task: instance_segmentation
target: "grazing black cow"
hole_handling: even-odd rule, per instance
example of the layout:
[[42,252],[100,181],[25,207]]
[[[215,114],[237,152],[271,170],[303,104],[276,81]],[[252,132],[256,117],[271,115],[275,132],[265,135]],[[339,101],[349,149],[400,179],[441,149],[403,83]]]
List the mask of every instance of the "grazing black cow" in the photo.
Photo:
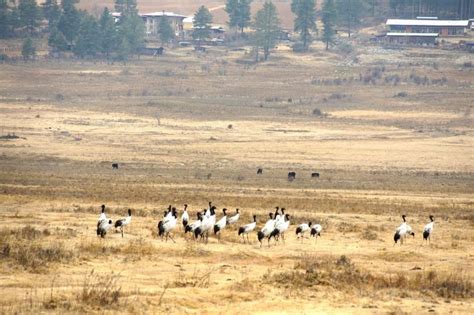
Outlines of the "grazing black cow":
[[205,52],[206,50],[206,48],[201,46],[196,46],[194,47],[195,51],[200,52]]
[[164,51],[164,47],[158,47],[160,48],[156,49],[155,55],[163,55]]
[[312,174],[311,172],[311,178],[319,178],[320,176],[321,175],[317,172],[313,172]]
[[288,181],[292,181],[296,179],[296,172],[289,172],[288,175]]
[[117,163],[112,163],[112,169],[118,169],[119,168],[119,164]]
[[262,168],[258,168],[257,173],[257,175],[259,175],[263,174],[263,169]]

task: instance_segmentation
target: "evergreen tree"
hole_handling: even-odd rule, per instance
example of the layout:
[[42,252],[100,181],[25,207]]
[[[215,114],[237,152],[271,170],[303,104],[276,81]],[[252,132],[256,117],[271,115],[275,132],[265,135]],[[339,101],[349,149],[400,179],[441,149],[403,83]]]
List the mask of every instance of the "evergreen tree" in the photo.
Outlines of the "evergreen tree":
[[253,0],[227,0],[226,3],[225,10],[229,16],[229,23],[228,23],[231,28],[238,28],[243,35],[244,28],[249,26],[251,19],[251,4]]
[[137,12],[121,16],[121,20],[118,31],[120,42],[124,39],[128,42],[128,46],[131,54],[138,53],[140,48],[142,48],[144,44],[144,32],[145,34],[144,24],[142,19]]
[[311,32],[317,31],[316,22],[316,0],[292,0],[291,7],[292,12],[296,15],[294,23],[294,30],[300,33],[301,39],[303,43],[303,49],[307,50],[312,39]]
[[36,3],[36,0],[20,0],[19,2],[18,9],[20,21],[20,25],[27,28],[27,30],[31,33],[38,27],[40,19],[40,12],[39,8]]
[[23,42],[22,48],[22,52],[21,52],[24,59],[25,60],[29,60],[34,58],[36,54],[36,49],[32,40],[30,37],[27,37]]
[[51,28],[50,26],[50,33],[48,39],[48,45],[54,50],[59,52],[68,50],[68,44],[66,39],[63,33],[59,31],[57,27],[56,26],[52,26]]
[[51,31],[51,28],[57,26],[57,22],[58,23],[61,16],[61,11],[60,7],[57,2],[57,0],[46,0],[42,5],[42,9],[43,15],[48,21],[48,27]]
[[136,0],[115,0],[115,11],[120,13],[124,15],[137,14],[138,14],[137,4]]
[[132,52],[129,41],[128,40],[126,37],[121,37],[121,40],[119,46],[117,50],[119,60],[126,61],[130,58],[129,57],[132,53]]
[[333,42],[335,34],[336,12],[335,3],[334,5],[334,0],[325,0],[323,5],[322,12],[323,33],[322,38],[326,45],[326,50],[330,49],[329,48],[329,44]]
[[11,35],[11,25],[10,23],[11,11],[8,4],[7,0],[0,0],[0,38],[5,38]]
[[169,43],[169,41],[175,38],[175,33],[170,23],[167,18],[163,16],[163,17],[160,18],[158,28],[158,33],[163,46],[164,44],[165,43]]
[[362,13],[365,9],[365,4],[363,0],[337,0],[337,15],[341,23],[347,27],[348,36],[350,37],[352,29],[355,25],[360,24],[360,20],[362,15]]
[[256,59],[258,62],[258,54],[259,48],[263,49],[264,56],[264,60],[267,61],[271,49],[275,47],[278,41],[280,29],[280,22],[278,16],[277,10],[274,4],[270,1],[265,1],[263,8],[256,13],[255,20],[255,28],[256,50]]
[[107,57],[109,57],[111,53],[115,51],[118,45],[117,44],[118,36],[116,28],[114,19],[111,15],[107,7],[105,7],[103,12],[101,16],[99,21],[100,31],[100,40],[101,52]]
[[79,12],[74,5],[79,1],[75,0],[62,0],[61,5],[63,12],[59,20],[58,24],[58,28],[63,34],[69,44],[73,44],[78,32],[81,22],[81,18]]
[[207,7],[201,6],[196,12],[194,16],[193,26],[194,28],[192,36],[196,40],[198,40],[198,45],[200,45],[200,41],[205,39],[210,36],[210,25],[212,22],[213,17]]
[[121,15],[118,24],[118,40],[119,44],[118,51],[121,59],[127,60],[130,54],[138,53],[140,48],[142,48],[144,44],[144,39],[145,27],[142,19],[138,14],[136,0],[115,0],[115,7],[116,11],[121,13]]
[[76,43],[73,50],[75,54],[82,58],[87,57],[95,57],[100,50],[100,30],[99,25],[96,19],[92,16],[88,14],[84,14],[81,19],[81,24],[78,33]]

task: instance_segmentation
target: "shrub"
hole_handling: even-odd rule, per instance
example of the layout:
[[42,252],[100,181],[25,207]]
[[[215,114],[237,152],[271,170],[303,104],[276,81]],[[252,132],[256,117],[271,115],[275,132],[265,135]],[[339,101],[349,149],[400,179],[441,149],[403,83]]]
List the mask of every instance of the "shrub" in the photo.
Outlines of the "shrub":
[[120,275],[112,273],[103,275],[94,273],[94,269],[88,274],[86,275],[84,281],[81,294],[79,296],[79,300],[84,303],[91,305],[102,306],[108,306],[117,304],[119,300],[121,292],[121,288],[118,284],[119,278],[120,280]]

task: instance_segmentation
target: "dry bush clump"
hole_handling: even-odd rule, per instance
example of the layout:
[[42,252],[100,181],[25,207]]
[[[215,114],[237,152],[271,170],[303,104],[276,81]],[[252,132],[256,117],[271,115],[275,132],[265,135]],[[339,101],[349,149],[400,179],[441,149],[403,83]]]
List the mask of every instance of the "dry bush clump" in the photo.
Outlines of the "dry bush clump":
[[361,230],[361,229],[358,225],[346,222],[342,222],[338,224],[337,228],[339,232],[345,233],[356,232],[360,232]]
[[65,248],[64,244],[60,242],[53,242],[49,244],[43,244],[38,241],[49,234],[48,230],[41,231],[29,226],[19,229],[4,229],[0,230],[0,259],[7,261],[11,261],[29,271],[38,272],[48,267],[50,263],[65,262],[69,262],[75,258],[74,252]]
[[210,268],[206,271],[195,269],[192,275],[186,276],[183,270],[177,273],[176,278],[171,284],[170,286],[176,288],[190,287],[203,288],[208,288],[210,284],[211,279],[211,275],[218,269],[214,268]]
[[99,242],[91,241],[81,242],[78,247],[80,254],[87,255],[91,255],[95,257],[107,255],[115,255],[119,254],[133,256],[137,256],[141,257],[150,256],[155,252],[154,246],[149,242],[142,238],[138,239],[129,241],[126,245],[112,245],[106,242]]
[[263,281],[279,286],[283,286],[288,289],[295,290],[299,290],[313,288],[320,286],[329,286],[335,289],[343,291],[352,291],[356,293],[365,295],[383,289],[395,289],[402,290],[406,294],[417,292],[429,295],[434,293],[440,297],[453,299],[472,298],[474,295],[472,290],[473,286],[472,280],[462,272],[445,274],[432,271],[410,275],[399,273],[395,275],[377,275],[357,268],[348,257],[343,255],[337,259],[331,258],[322,259],[315,256],[305,255],[295,264],[294,270],[279,273],[265,277]]
[[363,239],[372,241],[373,240],[378,240],[378,234],[371,229],[367,228],[360,233],[360,237]]
[[183,256],[190,257],[203,257],[211,255],[211,253],[209,250],[205,249],[197,243],[193,241],[189,241],[188,243],[187,241],[185,248],[181,251],[181,255]]
[[79,302],[85,303],[89,305],[98,306],[106,306],[117,305],[121,294],[121,288],[118,283],[121,275],[112,273],[108,274],[96,274],[93,269],[91,272],[86,275],[84,281],[80,295],[78,297]]

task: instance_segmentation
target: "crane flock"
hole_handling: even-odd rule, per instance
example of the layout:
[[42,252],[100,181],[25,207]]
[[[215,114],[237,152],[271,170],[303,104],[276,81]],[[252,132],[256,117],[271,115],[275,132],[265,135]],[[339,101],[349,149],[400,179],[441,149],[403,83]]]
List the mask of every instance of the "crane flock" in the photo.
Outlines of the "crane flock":
[[[178,210],[171,205],[164,212],[162,217],[157,226],[158,237],[165,241],[171,240],[175,242],[173,235],[179,225],[178,222],[180,221],[186,240],[188,233],[194,240],[208,243],[209,235],[212,231],[220,243],[222,233],[228,226],[236,224],[240,218],[240,213],[238,207],[234,214],[229,216],[226,207],[222,209],[222,216],[217,220],[216,207],[210,201],[208,207],[196,213],[196,220],[191,222],[187,204],[184,205],[180,220],[178,218]],[[289,230],[290,224],[290,215],[285,212],[286,208],[281,208],[277,206],[274,212],[268,213],[268,219],[261,229],[257,230],[257,215],[252,215],[253,219],[250,223],[240,226],[237,230],[238,236],[242,238],[243,243],[250,243],[249,234],[256,231],[258,241],[261,248],[265,239],[269,247],[273,238],[275,244],[281,241],[285,244],[285,233]],[[114,222],[105,214],[105,205],[102,205],[97,224],[97,236],[104,238],[111,227],[115,227],[116,231],[121,233],[122,237],[124,236],[124,228],[131,224],[132,214],[132,210],[128,208],[128,216]],[[321,237],[322,225],[310,222],[299,224],[296,228],[296,237],[302,241],[306,238],[312,237],[316,240]],[[394,236],[394,246],[399,242],[401,246],[405,241],[410,234],[414,239],[415,235],[412,228],[407,222],[407,215],[402,215],[402,223],[396,228]],[[424,242],[430,243],[432,234],[434,229],[434,217],[429,215],[430,222],[425,225],[422,233]],[[309,232],[309,237],[304,236]]]

